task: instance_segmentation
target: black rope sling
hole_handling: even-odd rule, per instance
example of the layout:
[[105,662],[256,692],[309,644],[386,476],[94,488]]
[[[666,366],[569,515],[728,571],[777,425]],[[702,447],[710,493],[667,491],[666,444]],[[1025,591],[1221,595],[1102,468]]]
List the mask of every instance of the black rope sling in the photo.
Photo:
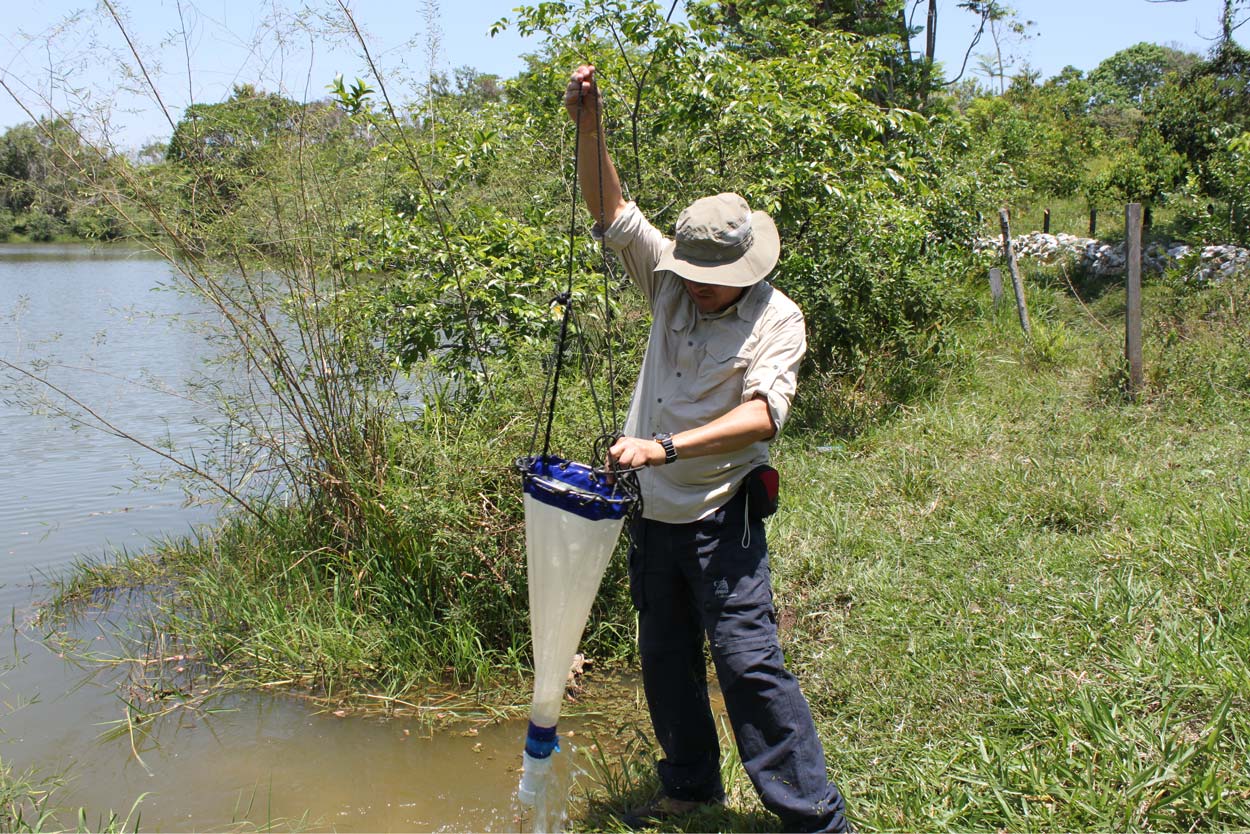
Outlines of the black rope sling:
[[[605,478],[631,503],[631,517],[638,518],[642,512],[642,497],[636,473],[643,467],[625,470],[610,459],[609,450],[621,436],[620,432],[608,431],[595,388],[582,330],[573,313],[573,288],[578,188],[578,156],[580,146],[583,99],[579,91],[575,124],[574,168],[569,235],[567,289],[551,303],[562,305],[563,314],[555,351],[555,362],[545,384],[541,410],[531,438],[528,456],[516,460],[516,468],[527,478],[535,461],[550,459],[550,443],[565,347],[569,338],[569,324],[573,323],[581,352],[582,362],[600,426],[600,434],[592,446],[592,473],[594,477]],[[615,391],[615,368],[611,346],[611,324],[610,283],[616,276],[607,252],[606,237],[601,236],[600,249],[604,279],[603,294],[604,316],[609,348],[605,353],[608,367],[608,393],[613,427],[618,426]],[[603,141],[602,102],[601,97],[596,112],[596,155],[599,189],[599,228],[606,235],[603,222],[606,215],[603,192],[603,154],[598,142]],[[634,111],[636,117],[647,78],[658,54],[653,52],[636,85]],[[535,457],[537,438],[544,411],[546,420],[541,457]],[[635,173],[641,182],[636,126],[635,122],[634,141]],[[667,25],[671,20],[680,0],[673,1],[664,20]]]
[[[622,469],[610,458],[609,450],[620,437],[615,388],[615,363],[613,359],[610,290],[615,274],[611,266],[605,240],[600,239],[600,254],[602,259],[604,320],[607,331],[608,348],[605,352],[608,376],[608,403],[611,417],[610,430],[597,390],[587,348],[584,331],[576,314],[573,294],[575,266],[578,205],[578,156],[580,148],[583,101],[579,92],[575,124],[574,167],[569,230],[566,287],[551,303],[552,308],[558,305],[563,311],[549,372],[545,382],[540,409],[531,437],[528,455],[516,460],[516,468],[523,473],[530,473],[536,461],[559,461],[551,455],[551,437],[568,342],[575,338],[599,427],[599,434],[591,448],[591,474],[611,484],[613,494],[618,494],[632,504],[632,515],[641,512],[641,497],[635,469]],[[596,143],[599,189],[599,226],[606,215],[603,194],[603,154]],[[596,138],[602,136],[602,107],[598,109]],[[544,429],[541,454],[536,454],[540,429]]]

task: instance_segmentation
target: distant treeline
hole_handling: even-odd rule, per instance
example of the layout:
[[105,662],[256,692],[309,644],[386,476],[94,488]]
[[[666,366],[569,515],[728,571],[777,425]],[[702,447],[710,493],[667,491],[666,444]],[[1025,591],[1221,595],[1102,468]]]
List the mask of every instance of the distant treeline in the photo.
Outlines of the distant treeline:
[[1044,83],[1028,71],[1016,77],[1000,96],[987,95],[974,87],[957,91],[961,109],[971,121],[974,151],[983,158],[987,175],[1012,180],[1015,204],[1076,197],[1090,208],[1121,209],[1127,201],[1170,209],[1172,237],[1197,242],[1247,242],[1250,238],[1250,54],[1231,40],[1220,43],[1208,58],[1144,42],[1113,55],[1088,74],[1070,66]]
[[[1009,79],[983,60],[982,76],[943,86],[939,75],[905,74],[906,66],[889,47],[875,54],[878,85],[867,96],[884,106],[915,110],[943,120],[956,117],[966,131],[963,152],[995,186],[986,189],[986,209],[1002,199],[1016,204],[1077,197],[1091,207],[1117,208],[1130,200],[1173,209],[1175,237],[1196,241],[1250,242],[1250,55],[1230,39],[1205,56],[1143,42],[1109,57],[1089,74],[1070,66],[1045,81],[1028,69]],[[351,114],[350,89],[339,87],[339,97],[304,105],[246,84],[236,87],[229,101],[189,107],[168,142],[160,142],[120,155],[86,141],[69,115],[11,127],[0,138],[0,240],[15,236],[39,242],[63,237],[104,241],[125,236],[127,223],[99,192],[100,175],[112,166],[180,166],[212,159],[242,177],[253,160],[278,138],[306,128],[305,117],[319,114],[324,131]],[[450,78],[437,76],[427,92],[429,100],[414,109],[413,120],[428,126],[447,118],[448,107],[468,113],[509,102],[504,83],[465,66]],[[357,137],[364,148],[376,138],[366,130]],[[741,28],[746,23],[737,17],[724,26]]]
[[11,127],[0,138],[0,241],[16,236],[34,241],[48,241],[63,237],[86,239],[111,239],[121,234],[121,226],[113,214],[97,205],[85,170],[98,170],[107,158],[97,148],[83,142],[69,118],[53,118]]

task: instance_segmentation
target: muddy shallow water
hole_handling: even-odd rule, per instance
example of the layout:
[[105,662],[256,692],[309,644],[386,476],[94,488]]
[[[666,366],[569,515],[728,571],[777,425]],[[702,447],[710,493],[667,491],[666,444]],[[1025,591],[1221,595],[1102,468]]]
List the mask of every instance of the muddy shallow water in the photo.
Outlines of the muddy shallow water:
[[[437,727],[417,718],[340,713],[292,696],[251,692],[217,695],[136,726],[134,734],[125,731],[126,706],[118,697],[131,697],[125,668],[75,667],[42,645],[28,644],[23,667],[56,694],[20,708],[8,721],[7,753],[66,779],[57,796],[57,805],[85,809],[92,825],[115,812],[125,819],[136,801],[140,829],[168,831],[216,830],[238,826],[350,831],[526,831],[526,822],[513,802],[525,729],[525,720],[460,720]],[[621,720],[583,714],[562,720],[562,752],[556,755],[567,783],[587,766],[589,747],[620,735]]]

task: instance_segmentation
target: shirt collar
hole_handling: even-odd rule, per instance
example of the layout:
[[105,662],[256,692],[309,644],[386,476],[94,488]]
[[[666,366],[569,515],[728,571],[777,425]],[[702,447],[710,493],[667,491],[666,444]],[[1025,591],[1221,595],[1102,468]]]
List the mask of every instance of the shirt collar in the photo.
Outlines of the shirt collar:
[[748,290],[731,310],[736,310],[739,317],[745,321],[753,321],[758,318],[759,313],[766,304],[772,292],[772,286],[766,281],[761,281],[752,286]]
[[683,287],[678,286],[683,300],[673,316],[670,325],[672,330],[681,330],[686,328],[696,316],[703,321],[713,321],[733,315],[744,321],[750,322],[756,319],[760,311],[766,304],[772,291],[771,285],[766,281],[761,281],[750,287],[740,299],[724,311],[707,315],[699,314],[696,306]]

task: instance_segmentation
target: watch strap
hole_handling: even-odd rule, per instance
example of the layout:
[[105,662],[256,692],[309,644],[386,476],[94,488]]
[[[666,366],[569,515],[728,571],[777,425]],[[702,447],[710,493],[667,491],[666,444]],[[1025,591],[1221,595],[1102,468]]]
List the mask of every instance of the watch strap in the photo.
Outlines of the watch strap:
[[671,433],[658,433],[653,435],[653,439],[663,447],[665,454],[665,464],[669,464],[677,460],[677,453],[673,442]]

